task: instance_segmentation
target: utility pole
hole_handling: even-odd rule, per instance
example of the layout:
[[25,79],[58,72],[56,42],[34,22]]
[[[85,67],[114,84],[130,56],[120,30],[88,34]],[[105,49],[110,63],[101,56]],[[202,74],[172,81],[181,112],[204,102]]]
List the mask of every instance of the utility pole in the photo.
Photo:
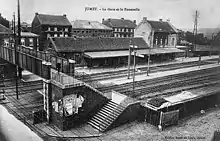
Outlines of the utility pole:
[[15,58],[16,72],[15,76],[16,82],[16,95],[17,101],[19,99],[18,94],[18,65],[17,61],[18,63],[17,54],[17,49],[16,36],[16,32],[15,25],[16,27],[15,22],[15,12],[13,15],[13,24],[12,22],[13,27],[13,31],[14,35],[13,33],[14,41],[14,50],[15,56],[14,54]]
[[[17,42],[15,40],[15,44],[16,43],[14,47],[15,47],[15,56],[16,70],[16,96],[17,100],[19,99],[18,88],[18,58],[17,51],[17,47],[20,46],[21,40],[21,35],[20,20],[20,2],[19,0],[17,1],[18,11],[18,29],[17,33],[18,31]],[[16,37],[15,22],[15,14],[14,17],[14,36]]]
[[196,49],[196,41],[197,37],[198,23],[199,14],[198,10],[196,10],[194,22],[194,27],[193,31],[194,39],[194,52]]
[[21,43],[21,32],[20,19],[20,1],[18,0],[18,44],[20,47]]
[[136,50],[134,48],[134,57],[133,70],[133,93],[134,95],[135,85],[135,76],[136,62]]
[[148,59],[148,63],[147,72],[147,76],[149,76],[150,70],[150,55],[151,47],[149,48]]
[[128,79],[130,79],[130,64],[131,60],[130,62],[131,58],[131,40],[130,38],[129,46],[129,50],[128,63]]

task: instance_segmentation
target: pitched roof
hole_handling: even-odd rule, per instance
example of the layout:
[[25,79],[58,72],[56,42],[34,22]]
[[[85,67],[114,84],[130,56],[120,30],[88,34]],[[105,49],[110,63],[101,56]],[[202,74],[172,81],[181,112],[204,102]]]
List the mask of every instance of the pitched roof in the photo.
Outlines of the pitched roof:
[[71,24],[65,15],[52,15],[40,14],[36,13],[36,15],[39,20],[41,24],[46,25],[56,25],[67,26],[71,26]]
[[110,27],[122,27],[135,28],[137,26],[133,21],[125,19],[113,19],[109,18],[109,19],[103,21],[103,25],[104,24]]
[[173,29],[173,28],[168,22],[160,21],[148,21],[150,20],[146,21],[149,23],[156,33],[157,32],[163,32],[176,33],[175,29]]
[[79,29],[102,29],[107,30],[111,30],[113,29],[105,25],[100,23],[101,22],[95,21],[81,20],[76,20],[71,22],[72,26],[72,28]]
[[38,37],[39,35],[29,32],[21,32],[21,36],[24,37]]
[[0,34],[13,34],[12,30],[0,24]]
[[[65,37],[55,37],[51,39],[51,41],[54,46],[56,51],[59,52],[69,52],[80,51],[78,52],[85,51],[95,51],[120,50],[124,50],[129,49],[130,38],[116,38],[112,37],[104,38],[93,38],[89,37],[83,38]],[[142,38],[131,38],[132,45],[133,44],[138,46],[138,48],[148,48],[147,44],[146,43]]]

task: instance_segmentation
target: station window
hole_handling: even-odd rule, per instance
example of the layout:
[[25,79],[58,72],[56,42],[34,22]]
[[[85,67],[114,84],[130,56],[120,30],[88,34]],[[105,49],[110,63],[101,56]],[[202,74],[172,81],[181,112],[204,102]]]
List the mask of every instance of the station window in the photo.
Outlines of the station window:
[[25,45],[25,39],[23,38],[21,38],[21,45]]
[[33,39],[34,38],[29,38],[29,46],[34,46]]

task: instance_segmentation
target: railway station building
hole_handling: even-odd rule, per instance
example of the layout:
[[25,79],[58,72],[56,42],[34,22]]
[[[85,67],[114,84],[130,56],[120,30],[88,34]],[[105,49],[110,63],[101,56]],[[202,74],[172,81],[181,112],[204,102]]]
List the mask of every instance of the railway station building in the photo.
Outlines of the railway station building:
[[[86,65],[89,67],[96,67],[106,66],[115,67],[123,65],[126,65],[128,61],[129,49],[130,42],[131,40],[131,44],[138,46],[137,50],[144,50],[148,48],[147,44],[145,42],[142,38],[118,38],[110,37],[102,38],[98,37],[94,38],[90,37],[78,38],[72,37],[66,38],[56,37],[58,38],[53,37],[55,38],[50,38],[50,43],[48,44],[47,51],[54,53],[56,55],[75,60],[77,65]],[[137,55],[137,62],[146,61],[147,61],[146,58],[139,58]]]
[[[136,64],[142,64],[147,63],[149,55],[151,55],[151,62],[159,61],[163,61],[169,59],[174,59],[177,53],[182,53],[183,51],[176,48],[150,48],[144,40],[144,39],[139,37],[135,38],[120,38],[110,37],[102,38],[98,37],[94,38],[90,37],[79,38],[75,37],[64,38],[60,37],[53,37],[55,38],[50,38],[50,42],[49,42],[47,47],[47,51],[59,56],[75,60],[77,65],[92,67],[115,67],[126,66],[128,63],[129,50],[129,46],[137,46],[137,59]],[[131,62],[133,62],[132,59],[134,57],[131,57]]]

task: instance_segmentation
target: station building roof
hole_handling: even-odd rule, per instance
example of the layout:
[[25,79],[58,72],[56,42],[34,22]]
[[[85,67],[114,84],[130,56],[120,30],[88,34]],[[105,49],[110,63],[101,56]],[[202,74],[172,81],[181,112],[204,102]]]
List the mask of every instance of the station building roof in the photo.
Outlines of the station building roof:
[[76,37],[78,38],[72,37],[53,37],[55,38],[51,38],[52,45],[54,46],[56,52],[85,52],[104,51],[111,51],[124,50],[128,50],[131,42],[131,44],[135,45],[139,48],[137,49],[144,49],[149,48],[145,41],[141,38],[123,38],[107,37],[103,38],[99,37]]

